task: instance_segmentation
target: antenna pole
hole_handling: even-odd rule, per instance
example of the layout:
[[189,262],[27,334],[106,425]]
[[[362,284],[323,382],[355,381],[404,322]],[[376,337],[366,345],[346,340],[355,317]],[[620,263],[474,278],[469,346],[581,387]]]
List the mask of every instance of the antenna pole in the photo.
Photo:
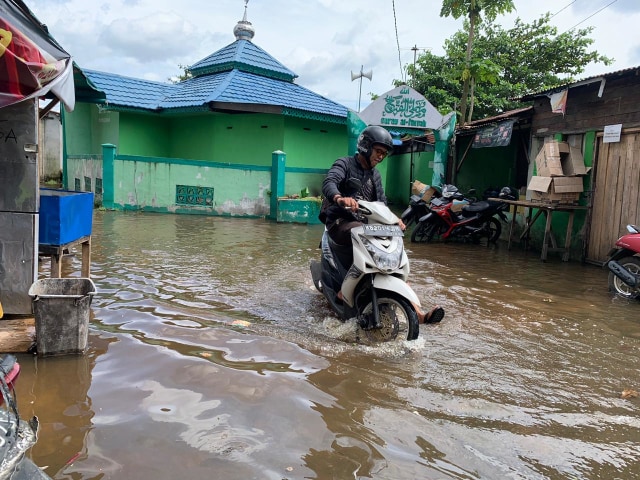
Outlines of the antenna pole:
[[363,66],[362,64],[361,69],[359,76],[359,90],[358,109],[358,114],[360,111],[361,94],[362,86],[363,70]]

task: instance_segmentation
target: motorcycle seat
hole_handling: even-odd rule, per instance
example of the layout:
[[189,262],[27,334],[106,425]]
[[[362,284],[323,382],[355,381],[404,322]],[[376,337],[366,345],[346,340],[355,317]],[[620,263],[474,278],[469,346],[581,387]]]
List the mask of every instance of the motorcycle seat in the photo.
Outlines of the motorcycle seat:
[[469,216],[483,212],[487,210],[491,207],[490,203],[486,201],[478,201],[465,206],[462,209],[463,215]]

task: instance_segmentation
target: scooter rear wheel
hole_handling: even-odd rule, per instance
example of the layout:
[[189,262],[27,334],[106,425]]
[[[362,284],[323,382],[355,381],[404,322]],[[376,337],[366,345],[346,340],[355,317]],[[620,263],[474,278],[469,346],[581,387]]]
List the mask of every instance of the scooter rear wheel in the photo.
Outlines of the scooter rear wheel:
[[[399,337],[409,340],[416,340],[419,334],[419,323],[417,315],[412,306],[405,300],[401,297],[381,292],[377,300],[378,306],[380,324],[380,328],[364,330],[364,333],[368,340],[375,343],[392,341]],[[372,305],[370,302],[365,308],[362,313],[367,315],[372,313]]]
[[[613,273],[609,272],[608,280],[609,290],[621,296],[628,298],[636,298],[640,299],[640,289],[631,287],[625,283]],[[640,258],[634,256],[632,257],[626,257],[618,260],[618,263],[635,275],[640,275]]]

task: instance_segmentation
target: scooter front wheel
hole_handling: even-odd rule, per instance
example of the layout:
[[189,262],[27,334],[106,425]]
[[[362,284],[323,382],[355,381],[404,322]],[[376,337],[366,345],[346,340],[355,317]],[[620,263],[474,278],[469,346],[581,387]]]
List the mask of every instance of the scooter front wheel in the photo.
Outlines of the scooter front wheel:
[[431,222],[427,223],[423,222],[419,222],[415,227],[412,233],[411,238],[411,242],[416,243],[428,243],[432,242],[435,237],[440,235],[440,223]]
[[[417,314],[412,306],[402,297],[385,292],[380,292],[377,302],[378,306],[380,324],[378,328],[364,330],[365,335],[369,341],[378,343],[391,341],[399,337],[409,340],[414,340],[418,338],[419,332],[419,322]],[[370,302],[361,313],[364,315],[372,315],[372,305]]]

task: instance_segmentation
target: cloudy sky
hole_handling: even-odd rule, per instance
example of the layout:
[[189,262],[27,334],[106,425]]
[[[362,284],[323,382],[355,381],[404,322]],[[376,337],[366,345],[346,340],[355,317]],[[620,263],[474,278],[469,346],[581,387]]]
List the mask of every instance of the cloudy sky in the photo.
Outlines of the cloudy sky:
[[[355,110],[358,105],[360,80],[351,81],[351,72],[372,71],[372,80],[362,79],[361,109],[369,103],[369,91],[380,95],[393,88],[391,81],[405,77],[403,67],[414,61],[413,47],[442,55],[444,41],[462,26],[462,21],[439,17],[441,0],[249,0],[248,18],[255,30],[254,43],[299,75],[297,83]],[[151,80],[164,81],[182,72],[178,65],[190,65],[233,42],[233,28],[243,16],[245,0],[24,0],[31,10],[81,67]],[[594,26],[592,48],[616,60],[612,66],[589,65],[584,77],[640,65],[640,0],[515,0],[517,12],[499,20],[508,29],[517,16],[529,23],[548,11],[555,15],[551,21],[561,33],[574,27]]]

